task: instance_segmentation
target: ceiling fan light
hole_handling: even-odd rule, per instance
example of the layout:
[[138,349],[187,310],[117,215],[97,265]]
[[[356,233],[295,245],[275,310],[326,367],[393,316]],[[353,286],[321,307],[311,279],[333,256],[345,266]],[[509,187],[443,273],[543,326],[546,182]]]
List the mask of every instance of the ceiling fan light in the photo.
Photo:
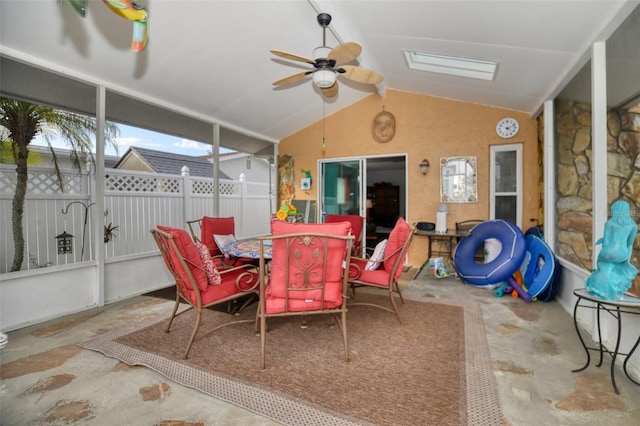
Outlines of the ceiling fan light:
[[314,83],[317,87],[322,88],[326,88],[330,87],[334,84],[336,80],[336,76],[335,72],[331,70],[320,69],[313,72],[312,77]]
[[314,60],[321,59],[327,59],[329,54],[330,53],[332,49],[328,47],[325,46],[321,46],[316,48],[313,50],[313,58]]

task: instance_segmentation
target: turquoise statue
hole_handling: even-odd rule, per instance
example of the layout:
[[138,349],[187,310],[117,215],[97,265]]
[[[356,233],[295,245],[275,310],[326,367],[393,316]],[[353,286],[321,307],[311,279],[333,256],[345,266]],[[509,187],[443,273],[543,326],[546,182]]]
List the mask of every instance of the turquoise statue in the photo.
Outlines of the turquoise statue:
[[602,248],[597,259],[597,268],[586,280],[586,286],[587,290],[599,297],[608,300],[621,300],[624,294],[630,287],[638,272],[637,268],[630,262],[634,241],[638,230],[638,226],[631,217],[629,204],[625,201],[617,200],[611,206],[611,217],[605,224],[603,238],[596,241],[595,245],[602,244]]

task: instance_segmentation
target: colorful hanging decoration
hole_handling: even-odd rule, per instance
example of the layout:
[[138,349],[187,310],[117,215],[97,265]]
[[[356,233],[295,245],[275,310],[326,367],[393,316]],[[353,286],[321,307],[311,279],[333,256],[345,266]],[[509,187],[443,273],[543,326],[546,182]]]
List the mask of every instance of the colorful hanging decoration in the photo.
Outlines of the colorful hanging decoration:
[[104,3],[116,14],[126,19],[133,21],[133,35],[131,49],[136,52],[140,52],[145,48],[148,38],[148,14],[145,9],[134,1],[130,0],[103,0]]
[[[79,14],[84,18],[86,14],[86,7],[88,0],[68,0],[71,5],[74,9]],[[58,0],[58,4],[59,4],[61,0]]]
[[292,155],[285,154],[278,157],[278,198],[280,205],[289,205],[295,196],[294,173],[294,160]]
[[304,190],[310,190],[311,188],[312,182],[312,178],[311,171],[308,169],[301,169],[301,172],[305,175],[301,180],[301,189]]
[[[131,50],[138,52],[144,50],[148,40],[148,14],[145,9],[133,0],[103,0],[107,7],[120,16],[126,19],[133,21],[133,32]],[[68,0],[74,10],[84,18],[86,14],[86,8],[88,0]]]

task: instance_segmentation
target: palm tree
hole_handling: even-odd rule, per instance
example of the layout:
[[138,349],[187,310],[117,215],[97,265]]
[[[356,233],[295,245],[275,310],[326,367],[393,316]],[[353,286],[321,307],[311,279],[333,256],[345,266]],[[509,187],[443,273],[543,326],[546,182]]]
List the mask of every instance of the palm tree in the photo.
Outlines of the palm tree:
[[[38,134],[42,135],[51,152],[59,187],[64,191],[62,176],[58,164],[56,155],[52,145],[53,135],[57,136],[66,142],[71,151],[71,159],[74,167],[77,171],[81,171],[81,160],[91,153],[93,145],[92,137],[96,132],[96,122],[95,118],[53,108],[8,98],[0,97],[0,125],[9,133],[5,136],[11,145],[11,154],[16,165],[16,186],[12,204],[12,227],[15,252],[11,272],[20,270],[24,259],[24,251],[23,218],[25,198],[27,188],[28,170],[29,145]],[[118,134],[118,127],[113,123],[105,123],[105,142],[116,147],[115,139]]]

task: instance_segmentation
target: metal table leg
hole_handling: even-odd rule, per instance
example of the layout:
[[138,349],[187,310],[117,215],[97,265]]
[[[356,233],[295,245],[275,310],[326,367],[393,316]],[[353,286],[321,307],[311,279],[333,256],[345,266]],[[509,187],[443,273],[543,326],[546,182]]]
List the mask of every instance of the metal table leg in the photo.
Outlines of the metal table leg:
[[584,366],[578,369],[571,370],[573,372],[579,372],[585,370],[589,366],[590,362],[590,353],[588,348],[584,341],[584,340],[580,332],[577,320],[577,312],[581,298],[578,298],[574,307],[573,317],[575,329],[581,343],[585,351],[587,356],[587,360]]

